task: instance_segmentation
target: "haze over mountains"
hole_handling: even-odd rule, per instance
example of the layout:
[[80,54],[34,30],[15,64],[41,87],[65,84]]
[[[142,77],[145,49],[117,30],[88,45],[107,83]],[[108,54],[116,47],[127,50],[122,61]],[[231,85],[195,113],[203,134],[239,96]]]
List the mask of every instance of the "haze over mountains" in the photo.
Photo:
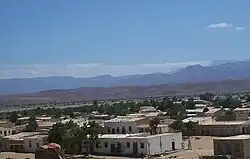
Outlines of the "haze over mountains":
[[49,77],[30,78],[16,79],[0,79],[0,94],[14,94],[40,92],[38,91],[57,89],[71,89],[83,87],[104,87],[127,86],[146,86],[164,84],[190,83],[201,82],[209,82],[227,80],[247,79],[250,78],[250,61],[214,61],[211,66],[193,65],[189,66],[185,68],[180,69],[172,73],[155,73],[143,75],[135,75],[115,77],[108,75],[86,78],[78,78],[61,76]]

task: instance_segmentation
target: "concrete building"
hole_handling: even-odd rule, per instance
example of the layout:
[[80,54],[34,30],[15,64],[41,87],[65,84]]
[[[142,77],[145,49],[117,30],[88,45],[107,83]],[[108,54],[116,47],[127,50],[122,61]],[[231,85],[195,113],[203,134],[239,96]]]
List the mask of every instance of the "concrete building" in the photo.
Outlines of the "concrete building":
[[104,124],[105,132],[109,134],[130,134],[137,133],[139,132],[138,127],[140,125],[150,124],[149,123],[149,118],[142,116],[118,116],[118,117],[104,122]]
[[218,116],[220,116],[220,115],[225,113],[225,110],[222,108],[206,107],[210,110],[206,112],[205,111],[205,116],[211,117],[216,120],[217,120]]
[[10,122],[9,122],[4,121],[0,122],[0,136],[2,137],[10,135],[12,135],[14,130],[15,124],[14,124]]
[[196,127],[195,128],[189,135],[208,136],[228,136],[244,134],[250,134],[250,122],[248,121],[216,121],[210,117],[189,117],[191,118],[184,119],[183,122],[185,123],[192,122],[196,123]]
[[100,136],[98,141],[95,146],[95,150],[94,148],[95,153],[103,155],[109,155],[130,156],[138,156],[143,155],[141,156],[159,154],[170,151],[179,150],[183,148],[182,133],[165,133],[163,134],[152,135],[138,134],[105,134]]
[[26,137],[23,139],[24,143],[24,152],[32,153],[36,152],[37,149],[41,146],[48,143],[48,135],[33,135],[35,136],[30,136]]
[[[167,133],[170,132],[174,132],[174,131],[173,129],[168,126],[170,125],[164,124],[159,124],[157,127],[157,134]],[[149,124],[144,124],[146,125],[139,125],[137,126],[139,134],[140,133],[150,132],[149,131],[149,127],[150,129]]]
[[250,157],[250,135],[236,135],[238,136],[234,136],[219,138],[217,138],[213,140],[214,148],[214,155],[231,155],[232,159],[249,159]]
[[236,121],[241,120],[247,120],[249,116],[250,112],[250,108],[237,108],[232,111],[235,113],[235,120],[238,120]]
[[24,133],[14,134],[16,135],[11,135],[3,137],[1,142],[1,146],[0,146],[2,151],[6,151],[9,152],[7,151],[18,152],[24,152],[24,138],[27,137],[37,135],[40,133],[38,132],[22,132]]

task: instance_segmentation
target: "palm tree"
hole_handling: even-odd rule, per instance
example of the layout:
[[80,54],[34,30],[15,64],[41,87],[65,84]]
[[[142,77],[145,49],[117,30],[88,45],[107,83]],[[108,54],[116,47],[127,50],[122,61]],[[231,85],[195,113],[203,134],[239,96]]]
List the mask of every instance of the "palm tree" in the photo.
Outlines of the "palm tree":
[[156,118],[151,119],[149,123],[150,134],[152,135],[157,134],[157,128],[160,122],[159,118],[155,117]]

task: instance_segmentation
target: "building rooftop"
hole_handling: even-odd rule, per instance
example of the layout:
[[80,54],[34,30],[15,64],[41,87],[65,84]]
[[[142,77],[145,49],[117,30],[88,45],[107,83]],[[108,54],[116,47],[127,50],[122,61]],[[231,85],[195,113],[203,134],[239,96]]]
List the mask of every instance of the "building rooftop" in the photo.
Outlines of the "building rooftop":
[[201,125],[242,125],[246,123],[246,121],[206,121],[208,122],[203,122],[199,124]]
[[203,113],[203,108],[200,108],[196,109],[186,109],[186,112],[191,113]]
[[210,121],[211,122],[212,121],[212,117],[191,117],[181,120],[185,123],[192,122],[196,122],[200,123],[205,122],[209,122]]
[[105,123],[109,123],[122,122],[133,122],[144,119],[146,117],[140,117],[126,116],[119,116],[116,118],[105,121]]
[[206,107],[210,110],[205,113],[207,114],[213,114],[221,110],[223,108],[212,108]]
[[24,132],[16,134],[3,137],[4,139],[19,140],[23,140],[24,137],[27,137],[37,135],[40,133],[38,132]]
[[29,139],[42,138],[48,137],[48,135],[33,135],[35,136],[31,136],[25,137],[25,139]]
[[[142,124],[144,125],[139,125],[136,127],[141,128],[148,128],[149,126],[149,124]],[[160,124],[156,127],[162,128],[160,127],[168,127],[168,125],[166,124]]]
[[52,122],[46,121],[48,122],[39,121],[41,122],[37,122],[40,127],[52,127],[55,123],[56,125],[56,122]]
[[144,139],[160,136],[166,136],[175,134],[177,133],[167,133],[152,135],[140,133],[136,134],[105,134],[100,136],[99,138],[104,139],[104,138],[108,139],[112,138],[110,139]]
[[234,136],[224,137],[215,138],[215,140],[241,140],[250,139],[250,134],[245,134],[243,135],[238,135]]
[[244,108],[237,108],[233,110],[235,111],[250,111],[250,108],[246,107]]

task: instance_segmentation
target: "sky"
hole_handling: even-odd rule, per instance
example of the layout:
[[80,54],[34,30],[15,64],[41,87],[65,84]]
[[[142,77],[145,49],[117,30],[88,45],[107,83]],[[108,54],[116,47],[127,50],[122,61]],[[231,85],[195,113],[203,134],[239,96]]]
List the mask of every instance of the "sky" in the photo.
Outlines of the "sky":
[[68,0],[27,0],[23,1],[17,0],[2,0],[0,3],[0,78],[51,76],[55,75],[80,77],[95,76],[106,74],[117,76],[131,74],[159,72],[167,72],[193,64],[198,64],[207,65],[213,60],[241,60],[250,58],[250,45],[248,45],[250,40],[250,12],[249,8],[250,4],[250,0],[242,0],[238,1],[234,0],[221,1],[213,0],[209,1],[191,0],[186,1],[180,0],[128,0],[124,1],[120,0],[76,0],[72,1]]

